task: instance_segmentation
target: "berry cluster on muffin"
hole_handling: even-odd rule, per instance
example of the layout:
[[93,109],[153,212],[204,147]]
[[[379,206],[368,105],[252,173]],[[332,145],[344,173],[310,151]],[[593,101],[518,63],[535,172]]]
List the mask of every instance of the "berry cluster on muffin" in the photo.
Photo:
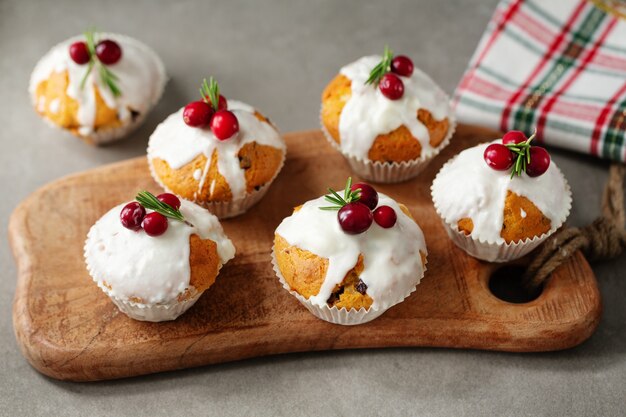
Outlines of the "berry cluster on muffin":
[[29,89],[33,105],[38,113],[48,122],[71,133],[89,143],[99,145],[120,139],[139,126],[147,114],[160,98],[166,82],[164,67],[159,57],[148,47],[139,41],[123,35],[90,31],[81,36],[73,37],[53,47],[37,64],[31,76]]
[[407,57],[402,55],[394,56],[391,50],[386,47],[383,56],[366,56],[342,68],[339,73],[327,86],[322,95],[321,120],[322,126],[332,144],[338,148],[359,175],[376,182],[399,182],[416,176],[433,157],[446,145],[454,129],[454,122],[449,100],[440,88]]

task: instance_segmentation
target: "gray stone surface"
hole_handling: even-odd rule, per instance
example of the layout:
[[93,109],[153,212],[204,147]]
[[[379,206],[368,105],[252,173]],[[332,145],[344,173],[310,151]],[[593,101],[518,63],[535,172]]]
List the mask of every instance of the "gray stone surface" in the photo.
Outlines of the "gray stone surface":
[[[320,91],[341,65],[361,55],[378,51],[387,43],[416,59],[416,64],[432,75],[449,93],[453,90],[491,14],[496,0],[414,1],[319,1],[213,2],[186,0],[159,4],[145,0],[121,1],[0,1],[0,167],[2,235],[6,236],[7,219],[16,204],[39,186],[66,174],[143,154],[149,134],[160,120],[197,94],[198,80],[210,74],[217,76],[227,94],[257,105],[285,131],[317,128]],[[604,302],[604,316],[596,334],[581,346],[565,352],[542,354],[514,354],[434,349],[399,349],[293,354],[111,382],[85,384],[63,383],[41,376],[21,357],[13,335],[11,310],[16,274],[6,239],[0,240],[0,416],[111,415],[162,416],[215,415],[399,415],[458,416],[481,415],[516,416],[545,415],[616,416],[625,414],[626,356],[625,258],[595,266]],[[143,126],[130,140],[108,148],[94,149],[45,126],[31,110],[26,92],[28,77],[36,60],[54,44],[93,25],[137,37],[155,48],[164,60],[171,78],[162,101]],[[606,163],[556,150],[553,155],[570,181],[576,198],[570,224],[583,225],[597,216],[600,192],[606,177]]]

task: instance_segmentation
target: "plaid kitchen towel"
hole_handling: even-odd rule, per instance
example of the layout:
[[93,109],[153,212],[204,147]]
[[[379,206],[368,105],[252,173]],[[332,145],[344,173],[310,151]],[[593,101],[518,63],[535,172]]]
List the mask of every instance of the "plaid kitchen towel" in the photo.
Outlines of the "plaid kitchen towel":
[[498,6],[484,34],[454,95],[457,116],[460,121],[494,128],[502,131],[519,130],[529,133],[537,128],[537,139],[548,144],[619,161],[626,161],[626,3],[622,0],[589,1],[585,0],[504,0]]

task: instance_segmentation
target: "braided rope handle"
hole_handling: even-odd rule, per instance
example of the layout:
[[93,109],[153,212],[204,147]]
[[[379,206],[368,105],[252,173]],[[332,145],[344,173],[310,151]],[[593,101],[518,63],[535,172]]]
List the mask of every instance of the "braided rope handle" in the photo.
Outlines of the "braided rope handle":
[[529,265],[523,277],[524,285],[528,291],[535,291],[544,284],[554,270],[569,259],[576,251],[581,250],[589,260],[609,259],[619,256],[626,248],[626,240],[624,198],[623,182],[626,170],[623,164],[615,163],[610,166],[608,181],[604,193],[602,203],[602,215],[591,224],[582,228],[564,228],[549,238],[543,245]]

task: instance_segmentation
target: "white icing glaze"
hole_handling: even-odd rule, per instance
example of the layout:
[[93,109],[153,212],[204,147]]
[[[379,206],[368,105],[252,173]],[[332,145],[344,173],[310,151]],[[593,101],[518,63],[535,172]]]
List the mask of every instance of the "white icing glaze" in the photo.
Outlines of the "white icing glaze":
[[[165,76],[162,63],[159,58],[152,50],[142,43],[134,39],[121,35],[109,33],[98,34],[97,39],[111,39],[117,42],[122,50],[122,57],[117,63],[107,66],[119,79],[117,83],[122,93],[120,97],[115,97],[109,88],[103,83],[96,67],[92,70],[85,83],[85,87],[81,89],[80,85],[88,66],[75,63],[69,56],[69,46],[75,41],[84,40],[84,36],[77,36],[60,43],[51,49],[37,64],[31,76],[29,87],[29,91],[34,101],[37,86],[43,81],[49,78],[52,73],[68,71],[69,83],[66,91],[68,95],[79,103],[79,107],[77,117],[80,124],[79,133],[84,136],[88,135],[93,132],[96,112],[95,86],[108,107],[118,111],[118,116],[123,123],[131,122],[130,108],[142,114],[148,112],[159,98],[165,82]],[[41,112],[45,109],[45,101],[42,109],[40,102],[38,107]],[[57,112],[52,107],[51,112]],[[48,105],[53,106],[52,102]]]
[[396,202],[383,194],[379,194],[379,205],[390,205],[397,213],[397,222],[392,228],[384,229],[373,222],[370,228],[364,233],[357,235],[346,234],[339,226],[336,211],[319,210],[319,207],[328,206],[328,202],[322,197],[306,202],[299,210],[283,220],[276,230],[289,244],[329,260],[326,276],[318,294],[308,299],[317,306],[324,306],[336,285],[340,284],[349,270],[355,267],[360,253],[363,255],[364,268],[359,278],[367,285],[367,293],[373,300],[373,307],[384,305],[386,301],[398,298],[398,294],[408,294],[423,276],[424,271],[420,251],[426,255],[427,251],[423,234],[418,225],[402,211]]
[[113,208],[97,221],[89,232],[85,247],[85,257],[90,272],[98,282],[106,281],[111,287],[112,295],[126,301],[131,297],[139,297],[147,303],[166,303],[174,299],[190,285],[190,267],[189,262],[190,248],[189,239],[192,234],[196,234],[202,239],[209,239],[217,243],[217,251],[222,265],[234,257],[235,249],[232,243],[226,236],[217,218],[205,209],[193,203],[182,200],[180,210],[193,227],[177,220],[168,220],[169,227],[163,235],[156,237],[151,237],[141,230],[137,232],[124,228],[119,219],[120,212],[126,203]]
[[49,107],[50,111],[55,114],[58,113],[60,106],[60,101],[57,97],[57,99],[54,99],[50,102]]
[[[207,157],[207,161],[198,179],[194,171],[194,179],[198,180],[198,188],[196,194],[202,190],[207,180],[211,159],[214,150],[218,150],[218,171],[226,179],[234,199],[241,198],[246,195],[246,185],[245,172],[240,166],[238,155],[239,150],[247,143],[255,142],[261,145],[267,145],[285,151],[287,146],[277,130],[269,123],[261,121],[255,116],[255,110],[248,105],[234,100],[228,100],[228,109],[236,115],[239,125],[239,132],[237,136],[224,141],[217,140],[209,128],[197,128],[188,126],[184,123],[182,115],[183,109],[171,115],[159,125],[149,139],[148,152],[148,159],[160,158],[166,161],[172,169],[179,169],[190,162],[198,156],[202,154]],[[214,192],[215,180],[210,183],[210,195]]]
[[[500,236],[506,195],[509,190],[530,200],[551,222],[552,230],[560,226],[569,210],[570,194],[566,181],[553,160],[544,175],[532,178],[524,174],[510,179],[510,171],[497,171],[490,168],[484,161],[483,154],[489,143],[484,143],[461,152],[445,165],[435,179],[432,188],[432,196],[436,207],[446,222],[454,226],[463,218],[471,218],[474,226],[471,236],[482,241],[504,243],[504,239]],[[500,139],[490,143],[502,143]],[[524,218],[526,213],[521,213]]]
[[416,68],[410,77],[401,77],[405,87],[403,97],[398,100],[391,100],[385,97],[375,85],[364,85],[371,71],[380,61],[382,57],[374,55],[364,57],[342,68],[340,73],[351,80],[351,96],[342,111],[339,122],[340,144],[343,151],[350,155],[365,159],[377,136],[388,133],[403,125],[407,127],[413,136],[420,142],[422,149],[421,158],[427,158],[436,152],[429,142],[430,138],[428,130],[417,118],[417,111],[421,108],[429,110],[435,119],[440,120],[449,116],[450,110],[449,103],[445,95],[426,74]]
[[200,169],[196,169],[195,171],[194,169],[193,178],[197,181],[199,181],[200,180],[202,176],[202,172],[204,172]]

